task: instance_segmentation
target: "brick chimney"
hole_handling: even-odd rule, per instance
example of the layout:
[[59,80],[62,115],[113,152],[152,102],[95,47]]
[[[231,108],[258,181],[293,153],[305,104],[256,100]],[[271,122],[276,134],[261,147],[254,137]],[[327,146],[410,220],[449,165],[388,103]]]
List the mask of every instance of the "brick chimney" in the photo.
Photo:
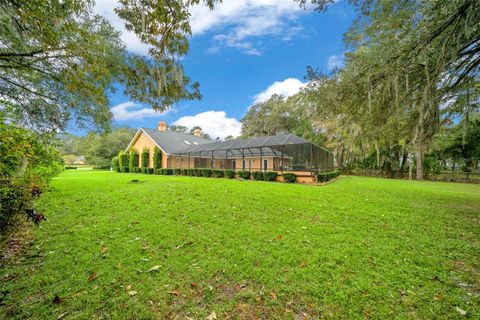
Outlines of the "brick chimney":
[[198,128],[197,127],[194,131],[194,136],[201,137],[202,135],[202,130]]
[[166,131],[167,129],[167,125],[165,121],[161,121],[158,123],[157,130],[160,131]]

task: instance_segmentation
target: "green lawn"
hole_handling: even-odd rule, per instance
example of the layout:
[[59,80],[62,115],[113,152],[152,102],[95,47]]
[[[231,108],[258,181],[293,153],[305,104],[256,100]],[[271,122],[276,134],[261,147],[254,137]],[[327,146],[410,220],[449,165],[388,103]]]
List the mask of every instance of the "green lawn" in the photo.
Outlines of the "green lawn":
[[[1,294],[0,318],[35,319],[152,319],[175,318],[212,319],[241,318],[295,319],[308,318],[407,318],[416,319],[439,318],[480,318],[480,185],[415,182],[346,176],[328,186],[311,186],[237,180],[140,175],[74,170],[65,172],[53,180],[52,190],[42,196],[37,206],[49,219],[32,229],[31,244],[21,255],[8,259],[0,272]],[[141,183],[128,183],[133,178],[139,179]]]

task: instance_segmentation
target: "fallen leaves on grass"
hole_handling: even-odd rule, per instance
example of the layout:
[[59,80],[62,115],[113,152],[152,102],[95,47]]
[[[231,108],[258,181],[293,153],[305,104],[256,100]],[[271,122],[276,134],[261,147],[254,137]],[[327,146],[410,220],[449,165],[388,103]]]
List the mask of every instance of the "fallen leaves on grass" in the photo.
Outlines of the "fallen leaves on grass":
[[108,247],[102,247],[100,251],[101,253],[101,254],[105,255],[108,251],[109,250]]
[[97,277],[97,273],[95,271],[91,273],[88,279],[89,283],[90,282],[94,281]]
[[272,292],[269,293],[269,294],[272,299],[276,299],[277,297],[276,293],[272,291]]
[[65,312],[61,314],[57,317],[57,320],[59,320],[65,317],[68,313],[69,312]]
[[193,241],[192,241],[185,243],[186,244],[179,245],[174,248],[176,250],[183,248],[187,246],[189,246],[193,244]]
[[147,272],[152,272],[157,271],[162,267],[159,265],[155,265],[157,266],[154,266],[147,270]]
[[458,307],[455,307],[456,311],[461,315],[464,316],[468,313],[466,311]]
[[170,291],[169,293],[175,296],[180,296],[180,291],[177,289]]
[[127,294],[131,296],[135,296],[137,293],[137,291],[133,290],[129,290],[131,291],[127,291]]
[[213,311],[210,315],[205,318],[208,320],[212,320],[217,319],[217,317],[215,311]]

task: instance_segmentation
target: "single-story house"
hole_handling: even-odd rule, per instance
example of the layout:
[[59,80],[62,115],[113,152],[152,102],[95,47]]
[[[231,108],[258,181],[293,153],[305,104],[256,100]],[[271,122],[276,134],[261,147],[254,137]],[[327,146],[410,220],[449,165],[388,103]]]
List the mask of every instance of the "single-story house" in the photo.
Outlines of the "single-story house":
[[153,167],[153,149],[158,146],[162,153],[161,168],[206,168],[257,171],[275,171],[279,173],[280,179],[283,172],[291,172],[296,173],[299,180],[310,180],[316,173],[333,169],[333,155],[327,150],[309,141],[292,134],[288,134],[222,141],[213,141],[202,138],[202,133],[200,129],[195,130],[193,135],[169,130],[165,122],[161,120],[156,129],[140,128],[131,141],[124,152],[129,153],[132,149],[141,154],[144,149],[150,150],[149,167]]

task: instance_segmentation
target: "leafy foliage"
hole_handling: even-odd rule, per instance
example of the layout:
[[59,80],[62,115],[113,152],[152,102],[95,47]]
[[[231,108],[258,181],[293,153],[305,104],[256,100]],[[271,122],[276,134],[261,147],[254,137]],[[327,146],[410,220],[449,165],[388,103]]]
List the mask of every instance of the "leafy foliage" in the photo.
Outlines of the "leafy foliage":
[[38,224],[43,218],[43,214],[37,212],[34,206],[33,202],[45,189],[51,177],[60,172],[62,169],[60,156],[53,145],[55,141],[54,137],[50,135],[40,134],[4,122],[4,118],[0,118],[0,232],[2,235],[11,225],[13,217],[17,214],[24,214]]
[[331,180],[340,176],[340,172],[337,170],[333,170],[335,171],[327,172],[323,172],[318,174],[317,176],[317,180],[320,182],[326,182]]
[[251,175],[251,172],[249,171],[238,171],[238,173],[237,173],[239,178],[246,179],[246,180],[250,179]]
[[154,147],[153,160],[153,166],[156,170],[157,169],[162,167],[162,153],[159,147]]
[[251,174],[254,180],[264,180],[264,172],[260,171],[254,171],[252,172],[251,173]]
[[139,165],[139,156],[137,151],[135,150],[131,150],[129,156],[129,168],[130,172],[133,172],[133,168],[138,167]]
[[297,179],[297,178],[296,174],[292,173],[284,173],[282,174],[284,181],[284,182],[289,183],[296,183]]
[[147,168],[149,164],[150,149],[144,149],[141,154],[141,167],[143,168]]
[[277,173],[278,172],[270,171],[267,171],[263,172],[263,180],[268,181],[276,181]]

